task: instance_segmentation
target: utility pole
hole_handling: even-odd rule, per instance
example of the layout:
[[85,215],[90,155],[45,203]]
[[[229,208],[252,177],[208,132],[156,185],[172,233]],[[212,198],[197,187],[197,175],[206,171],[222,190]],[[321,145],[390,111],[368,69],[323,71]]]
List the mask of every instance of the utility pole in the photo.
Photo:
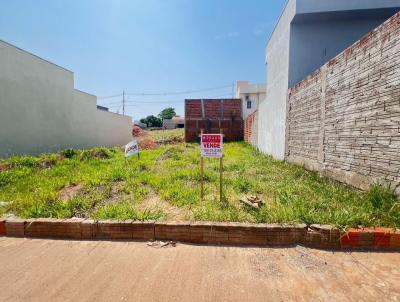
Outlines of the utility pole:
[[234,97],[234,82],[232,82],[232,100]]
[[125,115],[125,91],[123,91],[123,95],[122,104],[123,115]]

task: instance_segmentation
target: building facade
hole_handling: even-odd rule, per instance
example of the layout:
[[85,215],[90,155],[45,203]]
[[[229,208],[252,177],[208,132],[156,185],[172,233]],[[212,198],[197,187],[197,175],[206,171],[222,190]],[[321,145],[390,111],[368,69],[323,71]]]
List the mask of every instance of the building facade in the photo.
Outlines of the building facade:
[[186,117],[177,115],[178,116],[175,116],[171,119],[163,119],[163,128],[169,130],[179,128],[184,128],[185,124],[185,118]]
[[251,84],[247,81],[237,81],[236,86],[236,98],[240,98],[242,101],[242,109],[243,119],[245,120],[247,117],[258,109],[258,105],[260,101],[265,99],[266,93],[266,84]]
[[289,0],[267,44],[265,55],[265,60],[267,68],[267,77],[266,98],[259,103],[258,133],[257,146],[261,151],[271,154],[278,159],[284,159],[285,149],[287,106],[287,95],[288,89],[341,52],[350,45],[375,28],[397,12],[400,8],[400,0]]
[[130,117],[117,114],[97,108],[97,97],[74,88],[74,73],[68,70],[0,40],[0,157],[5,157],[16,154],[37,154],[47,152],[52,152],[67,148],[82,148],[100,146],[115,146],[126,144],[131,138],[132,121]]

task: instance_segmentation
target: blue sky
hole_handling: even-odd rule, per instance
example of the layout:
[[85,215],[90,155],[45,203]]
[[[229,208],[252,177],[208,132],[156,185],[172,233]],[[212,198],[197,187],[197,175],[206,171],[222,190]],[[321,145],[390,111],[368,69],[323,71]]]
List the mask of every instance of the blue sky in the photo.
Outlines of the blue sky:
[[[255,83],[266,82],[266,72],[264,61],[265,45],[285,5],[286,0],[127,0],[123,1],[111,0],[77,0],[71,1],[37,0],[33,1],[11,0],[3,0],[1,4],[0,17],[0,39],[15,45],[73,71],[75,76],[75,88],[100,96],[118,95],[124,90],[132,94],[127,96],[127,113],[136,119],[151,114],[158,114],[164,107],[171,106],[176,108],[178,114],[183,114],[183,98],[230,97],[232,93],[231,84],[237,80],[248,80]],[[140,96],[133,93],[158,93],[188,91],[221,86],[230,86],[199,93],[174,95]],[[98,103],[108,106],[114,111],[121,110],[121,95],[114,98],[99,99]]]

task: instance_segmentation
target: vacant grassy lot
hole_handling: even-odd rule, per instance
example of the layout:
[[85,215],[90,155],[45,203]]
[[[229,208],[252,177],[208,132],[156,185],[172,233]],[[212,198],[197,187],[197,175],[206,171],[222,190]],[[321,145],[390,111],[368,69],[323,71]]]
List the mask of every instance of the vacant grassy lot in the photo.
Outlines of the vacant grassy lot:
[[[224,186],[225,198],[221,204],[218,197],[219,163],[217,159],[205,159],[206,196],[204,201],[200,200],[199,150],[196,144],[177,143],[161,145],[158,149],[141,152],[141,158],[129,158],[126,165],[122,151],[118,148],[100,148],[79,151],[65,150],[56,154],[47,154],[36,157],[27,156],[10,158],[2,162],[3,169],[0,173],[0,215],[12,214],[23,217],[91,217],[95,219],[146,219],[169,220],[194,220],[305,223],[326,223],[335,224],[342,227],[359,225],[400,227],[400,205],[394,194],[389,190],[378,186],[373,187],[369,192],[362,192],[334,181],[319,176],[300,167],[281,162],[259,153],[244,143],[225,143],[224,148],[225,182]],[[266,205],[257,210],[241,205],[239,199],[245,195],[256,195],[265,201]]]

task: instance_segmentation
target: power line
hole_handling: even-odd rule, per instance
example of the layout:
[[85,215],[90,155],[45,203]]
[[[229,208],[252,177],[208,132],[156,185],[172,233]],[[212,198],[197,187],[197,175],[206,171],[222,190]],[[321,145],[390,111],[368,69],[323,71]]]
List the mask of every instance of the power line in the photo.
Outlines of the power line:
[[121,94],[115,94],[117,95],[105,96],[101,97],[97,97],[97,99],[106,99],[118,97],[123,95]]
[[[151,104],[162,104],[175,103],[179,103],[184,101],[183,99],[175,100],[168,100],[148,101],[143,101],[127,99],[125,100],[125,104],[135,103],[136,104],[144,104],[142,105]],[[229,93],[224,93],[226,94],[221,94],[217,95],[204,97],[205,98],[214,98],[231,96],[231,94]],[[107,106],[114,106],[118,105],[119,106],[121,104],[120,101],[116,101],[116,102],[107,103],[103,103],[102,105]]]
[[133,93],[128,93],[128,95],[135,95],[146,96],[144,95],[151,96],[172,95],[188,94],[193,93],[208,91],[221,89],[229,87],[231,87],[231,84],[227,85],[221,86],[216,87],[206,88],[195,90],[190,90],[174,92],[153,93],[137,93],[139,92]]
[[[126,95],[141,96],[163,96],[172,95],[189,94],[193,93],[209,91],[232,87],[232,84],[228,84],[230,85],[225,85],[221,86],[206,88],[194,90],[177,91],[173,92],[167,92],[153,93],[133,92],[127,92]],[[123,95],[123,93],[119,93],[121,94],[117,94],[108,96],[103,96],[97,98],[99,99],[107,99],[119,97]]]

